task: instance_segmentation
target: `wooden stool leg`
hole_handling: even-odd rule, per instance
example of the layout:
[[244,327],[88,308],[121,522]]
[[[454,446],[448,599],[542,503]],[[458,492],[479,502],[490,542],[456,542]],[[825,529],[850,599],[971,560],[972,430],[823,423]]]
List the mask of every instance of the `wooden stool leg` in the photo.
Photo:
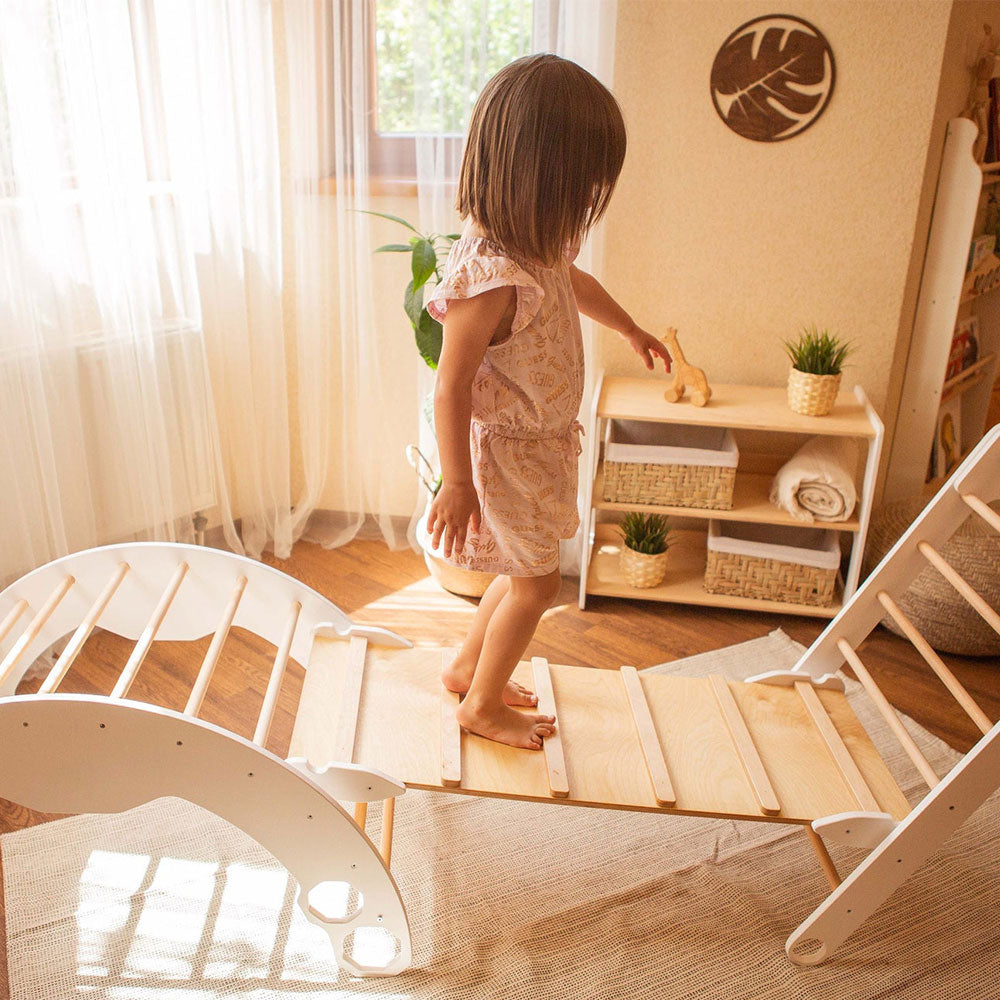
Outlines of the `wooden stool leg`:
[[364,831],[367,815],[368,803],[364,801],[355,803],[354,812],[354,817],[355,821],[360,828]]
[[393,837],[394,819],[395,798],[384,799],[380,852],[387,867],[391,865],[392,841]]
[[805,826],[804,829],[817,855],[821,867],[832,889],[837,889],[841,883],[841,879],[821,837],[809,826]]

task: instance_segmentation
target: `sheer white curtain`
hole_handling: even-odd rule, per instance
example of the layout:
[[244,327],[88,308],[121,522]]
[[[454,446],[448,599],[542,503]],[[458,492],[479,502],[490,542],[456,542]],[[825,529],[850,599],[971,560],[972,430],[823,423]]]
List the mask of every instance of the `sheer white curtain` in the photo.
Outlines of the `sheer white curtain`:
[[321,503],[343,511],[321,533],[327,543],[347,540],[367,514],[384,510],[377,443],[384,417],[371,313],[373,295],[367,218],[349,210],[366,199],[364,107],[355,107],[367,3],[311,0],[5,0],[0,6],[0,427],[0,581],[68,551],[129,537],[191,540],[197,511],[221,524],[227,544],[257,556],[268,545],[283,557]]
[[[5,0],[0,5],[0,488],[0,582],[66,552],[129,537],[192,540],[199,511],[221,527],[227,545],[257,556],[267,546],[283,557],[302,533],[327,545],[343,543],[368,524],[392,545],[406,541],[397,515],[408,513],[418,492],[415,482],[399,487],[400,441],[414,438],[419,421],[415,400],[429,388],[401,310],[396,328],[379,330],[380,299],[401,297],[373,256],[370,167],[375,3],[361,0]],[[613,0],[524,0],[527,49],[552,49],[584,63],[606,80],[613,57]],[[410,141],[415,147],[419,194],[410,214],[425,229],[450,232],[460,141],[424,135]],[[461,43],[470,98],[489,74],[477,54],[490,47],[486,0],[462,0],[472,13]],[[423,17],[431,0],[416,0],[415,51],[429,59],[419,72],[436,72]]]

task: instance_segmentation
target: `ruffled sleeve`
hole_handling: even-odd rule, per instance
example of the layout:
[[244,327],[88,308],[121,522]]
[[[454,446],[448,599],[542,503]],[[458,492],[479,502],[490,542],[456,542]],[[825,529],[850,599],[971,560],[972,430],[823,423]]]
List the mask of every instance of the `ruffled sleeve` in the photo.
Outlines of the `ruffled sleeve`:
[[480,240],[462,238],[453,245],[442,280],[436,287],[426,303],[426,307],[433,318],[443,322],[447,312],[449,301],[456,299],[467,299],[499,287],[512,286],[516,288],[517,300],[516,310],[511,329],[512,334],[518,333],[528,325],[538,312],[545,294],[538,282],[524,269],[511,259],[501,255],[483,251]]

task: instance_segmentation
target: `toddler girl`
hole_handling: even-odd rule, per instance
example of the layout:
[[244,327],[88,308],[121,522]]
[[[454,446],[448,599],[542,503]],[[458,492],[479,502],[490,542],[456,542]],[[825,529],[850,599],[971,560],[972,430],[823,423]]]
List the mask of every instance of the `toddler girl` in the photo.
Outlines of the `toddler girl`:
[[542,616],[560,591],[558,544],[577,532],[577,464],[580,451],[578,413],[584,385],[584,357],[578,312],[620,332],[651,369],[657,354],[669,370],[669,354],[658,340],[639,328],[593,277],[572,265],[582,238],[604,213],[622,165],[626,144],[624,122],[614,97],[594,77],[573,62],[545,53],[510,63],[486,84],[474,108],[462,162],[457,207],[466,227],[452,248],[443,277],[427,304],[445,328],[433,402],[443,482],[426,519],[434,545],[454,565],[498,574],[482,598],[468,635],[443,680],[447,689],[466,694],[456,713],[461,725],[476,734],[518,747],[540,749],[544,737],[554,732],[555,718],[511,708],[535,706],[536,696],[510,679]]

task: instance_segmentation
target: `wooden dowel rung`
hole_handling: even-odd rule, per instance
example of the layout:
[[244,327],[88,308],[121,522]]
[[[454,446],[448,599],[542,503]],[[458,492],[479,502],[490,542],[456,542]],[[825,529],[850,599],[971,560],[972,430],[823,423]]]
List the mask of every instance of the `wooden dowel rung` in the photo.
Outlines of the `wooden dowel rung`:
[[23,612],[29,607],[28,602],[21,597],[12,607],[0,624],[0,643],[4,640],[20,617]]
[[364,830],[366,822],[367,816],[368,805],[367,801],[355,802],[354,811],[354,817],[355,821],[360,828]]
[[184,710],[185,715],[197,716],[200,710],[210,682],[248,581],[246,577],[241,575],[237,579],[235,586],[217,627],[203,661]]
[[778,814],[781,807],[739,708],[725,678],[719,675],[711,675],[710,681],[724,719],[726,723],[735,749],[740,759],[758,805],[764,814]]
[[816,853],[821,867],[832,889],[837,889],[841,883],[841,879],[833,861],[821,837],[809,826],[805,826],[804,829]]
[[252,742],[263,748],[266,743],[277,702],[280,687],[287,665],[301,608],[300,602],[294,600],[290,606],[285,628],[277,651]]
[[56,608],[75,581],[73,576],[67,574],[53,590],[39,610],[0,663],[0,685],[4,684],[20,660],[28,646],[34,641]]
[[993,727],[991,721],[948,667],[890,595],[884,591],[879,591],[877,598],[904,634],[978,727],[984,735]]
[[[459,695],[442,686],[441,693],[441,776],[442,784],[447,787],[460,787],[462,778],[461,755],[461,729],[456,716],[456,712],[460,702]],[[449,655],[447,650],[443,659]]]
[[38,694],[49,694],[55,691],[69,670],[96,624],[130,567],[128,563],[120,562],[116,571],[92,605],[39,688]]
[[837,647],[850,665],[880,712],[929,787],[934,787],[940,779],[901,722],[894,709],[854,650],[843,637],[837,640]]
[[391,866],[391,861],[394,821],[395,798],[384,799],[380,851],[384,862],[387,867]]
[[188,570],[188,563],[179,562],[152,615],[108,698],[114,699],[125,698],[165,616]]
[[935,548],[925,541],[920,541],[916,547],[925,557],[945,578],[998,634],[1000,634],[1000,616],[982,597],[943,557]]
[[354,754],[360,710],[368,642],[364,637],[352,636],[349,641],[347,670],[343,682],[343,691],[340,701],[333,760],[344,763],[352,763]]
[[540,714],[556,716],[556,731],[543,739],[543,745],[550,795],[559,798],[569,797],[569,787],[562,743],[558,725],[554,693],[547,659],[542,657],[532,657],[532,668],[536,694],[538,699],[537,710]]
[[862,810],[878,812],[881,808],[847,748],[812,684],[806,681],[797,681],[794,685],[796,691],[799,695],[826,745],[842,777]]
[[972,494],[965,494],[961,497],[966,504],[989,524],[1000,534],[1000,514],[995,511],[979,497]]
[[662,749],[638,672],[633,666],[622,666],[620,672],[631,710],[633,719],[643,756],[657,803],[670,808],[676,805],[676,797]]

